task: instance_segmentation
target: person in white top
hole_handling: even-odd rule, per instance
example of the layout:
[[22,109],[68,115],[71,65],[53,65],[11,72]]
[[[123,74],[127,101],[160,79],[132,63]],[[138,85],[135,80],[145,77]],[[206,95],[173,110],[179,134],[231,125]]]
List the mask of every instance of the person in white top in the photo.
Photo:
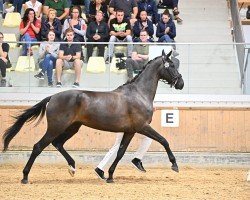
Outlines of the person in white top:
[[[117,133],[115,144],[113,146],[109,151],[98,165],[95,170],[96,175],[101,179],[106,180],[104,173],[105,168],[110,164],[113,163],[117,155],[124,133]],[[132,163],[138,170],[142,172],[146,172],[146,171],[143,166],[141,160],[145,154],[148,150],[152,142],[152,139],[145,136],[141,135],[142,142],[137,150],[134,154],[134,159],[132,159]]]
[[38,2],[40,1],[34,0],[30,0],[26,2],[25,3],[23,6],[25,11],[27,8],[31,8],[35,11],[36,15],[37,18],[41,18],[42,16],[42,3]]

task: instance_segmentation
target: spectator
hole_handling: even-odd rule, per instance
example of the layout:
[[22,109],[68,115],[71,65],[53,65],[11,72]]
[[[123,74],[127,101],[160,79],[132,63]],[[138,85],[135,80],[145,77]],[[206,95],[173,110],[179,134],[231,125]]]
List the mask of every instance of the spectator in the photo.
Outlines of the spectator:
[[144,10],[143,9],[140,13],[140,18],[136,21],[134,26],[133,27],[133,31],[134,37],[133,41],[136,42],[140,41],[140,32],[143,30],[147,31],[150,41],[154,41],[153,40],[154,29],[152,21],[150,21],[147,17],[147,12]]
[[9,48],[9,44],[4,42],[3,43],[4,36],[2,32],[0,32],[0,68],[2,80],[1,78],[1,84],[0,86],[2,87],[6,87],[6,68],[8,68],[10,64],[10,62],[8,56]]
[[170,9],[173,9],[174,19],[177,20],[177,23],[182,23],[183,20],[179,17],[179,15],[178,4],[179,0],[160,0],[159,2],[159,6],[160,5],[164,6]]
[[74,41],[74,30],[73,30],[69,28],[65,32],[67,44],[60,44],[58,59],[56,61],[56,75],[57,81],[56,86],[58,87],[62,87],[61,78],[62,70],[65,69],[70,69],[74,68],[75,72],[75,81],[72,86],[76,88],[79,87],[80,78],[81,72],[81,68],[83,63],[81,59],[80,60],[81,56],[82,49],[80,44],[73,43]]
[[28,9],[26,8],[31,8],[35,11],[36,15],[37,18],[41,19],[42,15],[42,3],[38,2],[40,1],[34,0],[30,0],[26,2],[25,2],[24,6],[24,10]]
[[69,8],[68,1],[66,0],[45,0],[45,2],[44,6],[43,11],[46,16],[48,15],[48,12],[49,8],[52,8],[56,10],[57,12],[57,17],[61,22],[63,25],[64,20],[68,17],[69,13]]
[[91,0],[84,0],[85,14],[88,15],[89,15],[89,11],[90,3]]
[[64,21],[63,30],[64,35],[66,34],[65,31],[69,28],[71,28],[74,32],[75,40],[79,42],[83,42],[85,41],[84,36],[85,36],[87,27],[85,22],[81,17],[81,10],[79,6],[72,6],[70,10],[70,18],[68,18]]
[[3,0],[0,0],[0,18],[2,18],[3,10]]
[[95,20],[95,18],[97,11],[102,11],[103,15],[103,17],[104,21],[108,22],[108,17],[109,19],[107,11],[107,5],[104,0],[95,0],[90,2],[89,10],[88,21],[90,22]]
[[58,56],[59,48],[60,44],[58,43],[54,43],[56,38],[54,30],[50,30],[47,34],[47,41],[44,42],[40,44],[39,53],[39,58],[40,60],[39,65],[42,70],[36,75],[33,77],[40,79],[44,79],[45,73],[47,73],[48,81],[48,86],[53,86],[52,78],[53,72],[54,67],[55,69],[56,60]]
[[116,17],[116,11],[119,10],[123,10],[124,12],[124,17],[125,19],[129,19],[131,24],[133,25],[135,23],[138,12],[137,0],[111,0],[109,5],[110,19],[111,20]]
[[175,25],[173,21],[170,17],[170,14],[165,12],[162,15],[162,20],[157,24],[156,37],[159,37],[158,42],[164,42],[169,43],[174,42],[174,38],[176,37],[176,29]]
[[[128,78],[130,80],[134,79],[133,78],[133,72],[136,71],[141,71],[146,63],[148,62],[149,56],[149,45],[145,44],[135,44],[133,48],[132,55],[132,57],[131,58],[127,58],[126,62],[126,66]],[[142,30],[140,33],[140,38],[141,42],[145,43],[148,42],[148,34],[146,30]]]
[[15,0],[11,1],[9,0],[5,0],[5,3],[10,2],[12,3],[12,6],[8,8],[5,9],[6,14],[7,13],[11,12],[10,13],[15,11],[16,12],[20,13],[21,15],[22,5],[22,0]]
[[[95,15],[96,20],[91,22],[89,25],[87,29],[87,33],[86,35],[88,39],[88,42],[106,42],[108,41],[109,33],[109,29],[107,23],[103,21],[103,12],[99,10],[99,11],[96,12],[96,17]],[[103,44],[98,44],[94,46],[97,46],[98,50],[98,56],[100,56],[104,57],[104,53],[105,45]],[[90,56],[91,58],[93,51],[94,44],[87,44],[87,60],[86,60],[87,62]]]
[[[115,144],[113,146],[109,151],[98,165],[95,170],[95,172],[99,178],[105,180],[104,171],[108,164],[113,163],[117,155],[118,149],[119,151],[120,144],[124,134],[122,133],[117,133]],[[140,146],[134,154],[134,159],[132,159],[132,163],[136,168],[142,172],[146,172],[146,171],[143,166],[141,160],[149,148],[153,140],[145,136],[140,136],[143,138]]]
[[56,10],[51,8],[49,9],[48,10],[48,14],[46,19],[43,19],[41,30],[41,36],[42,40],[47,40],[47,35],[49,30],[53,30],[55,33],[56,40],[59,41],[61,40],[62,28],[62,26],[60,21],[57,17],[56,19]]
[[[155,24],[159,23],[158,22],[158,11],[155,0],[140,0],[137,2],[138,6],[138,11],[139,13],[144,10],[147,12],[147,16],[149,20],[150,20]],[[139,15],[138,18],[140,17]]]
[[[114,42],[132,42],[131,29],[130,21],[129,20],[124,18],[124,11],[122,10],[117,10],[116,13],[116,18],[112,19],[110,22],[110,37],[111,35],[109,42],[110,42],[108,52],[108,56],[106,60],[106,64],[110,62],[113,55],[114,47]],[[127,56],[130,57],[131,57],[133,45],[132,46],[132,43],[127,45]]]
[[20,27],[21,41],[25,41],[26,42],[23,46],[22,54],[23,56],[28,55],[32,55],[31,42],[37,41],[37,38],[40,31],[41,25],[41,24],[40,20],[36,18],[35,13],[35,11],[31,8],[27,8],[25,11],[24,16],[21,22]]

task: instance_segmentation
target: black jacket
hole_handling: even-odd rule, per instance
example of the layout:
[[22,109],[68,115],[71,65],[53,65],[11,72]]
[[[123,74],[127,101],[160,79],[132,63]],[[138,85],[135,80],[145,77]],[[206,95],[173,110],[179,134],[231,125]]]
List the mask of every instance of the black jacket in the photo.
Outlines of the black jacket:
[[87,29],[86,36],[88,39],[88,41],[92,41],[93,40],[93,36],[97,33],[101,36],[101,41],[108,41],[109,37],[109,28],[107,24],[107,23],[102,21],[99,25],[95,22],[97,21],[93,21],[88,25]]

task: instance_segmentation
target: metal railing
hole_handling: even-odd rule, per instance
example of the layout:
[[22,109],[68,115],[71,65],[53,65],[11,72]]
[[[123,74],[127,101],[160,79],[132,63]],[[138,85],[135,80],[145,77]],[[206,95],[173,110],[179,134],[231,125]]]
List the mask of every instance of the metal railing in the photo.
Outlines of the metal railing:
[[[238,65],[235,58],[235,47],[241,46],[245,46],[245,43],[175,43],[176,51],[180,54],[176,57],[180,62],[180,71],[182,74],[186,85],[182,91],[178,91],[161,82],[159,84],[157,94],[212,94],[235,95],[243,94],[240,81],[241,72],[239,72]],[[7,80],[10,80],[12,87],[0,87],[0,94],[5,93],[55,93],[66,89],[70,89],[74,80],[74,71],[70,70],[64,71],[62,80],[64,88],[48,87],[47,80],[39,80],[33,77],[39,72],[38,55],[38,50],[39,46],[33,50],[34,55],[26,58],[26,63],[21,63],[23,70],[17,69],[17,63],[20,59],[21,52],[21,48],[16,47],[10,49],[9,56],[13,66],[13,68],[8,70],[7,75]],[[83,64],[81,76],[80,89],[109,91],[125,83],[127,79],[127,74],[126,70],[119,70],[116,65],[119,59],[113,58],[112,62],[108,64],[103,64],[104,68],[103,70],[93,70],[94,66],[86,62]],[[168,51],[172,48],[172,44],[160,43],[148,43],[150,46],[149,58],[152,59],[157,56],[160,56],[162,49]],[[126,43],[114,43],[116,47],[114,52],[123,52],[126,56],[127,52]],[[104,63],[110,48],[106,48],[104,56],[101,62]],[[86,45],[91,43],[84,43],[83,50],[83,54],[86,59]],[[109,43],[93,43],[97,45],[104,44],[108,47]],[[96,56],[96,50],[95,48],[93,56]],[[55,74],[53,77],[55,84]],[[39,44],[41,42],[35,42]]]
[[241,45],[237,45],[236,47],[239,66],[241,78],[241,82],[243,90],[244,93],[249,94],[250,92],[250,90],[248,86],[250,85],[247,81],[250,81],[246,76],[247,75],[246,71],[247,71],[247,61],[249,56],[250,56],[247,52],[248,52],[248,49],[245,43],[244,35],[242,29],[241,21],[239,12],[238,1],[236,0],[230,0],[230,9],[232,18],[233,30],[234,38],[235,42],[239,43],[243,43]]

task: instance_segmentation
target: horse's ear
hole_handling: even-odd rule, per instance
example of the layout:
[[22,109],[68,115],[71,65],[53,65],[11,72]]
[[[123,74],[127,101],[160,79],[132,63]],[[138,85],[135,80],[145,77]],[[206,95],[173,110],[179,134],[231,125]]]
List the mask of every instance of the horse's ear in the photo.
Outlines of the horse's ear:
[[162,55],[163,57],[166,56],[164,49],[162,51]]
[[165,56],[168,58],[171,56],[172,52],[172,50]]

